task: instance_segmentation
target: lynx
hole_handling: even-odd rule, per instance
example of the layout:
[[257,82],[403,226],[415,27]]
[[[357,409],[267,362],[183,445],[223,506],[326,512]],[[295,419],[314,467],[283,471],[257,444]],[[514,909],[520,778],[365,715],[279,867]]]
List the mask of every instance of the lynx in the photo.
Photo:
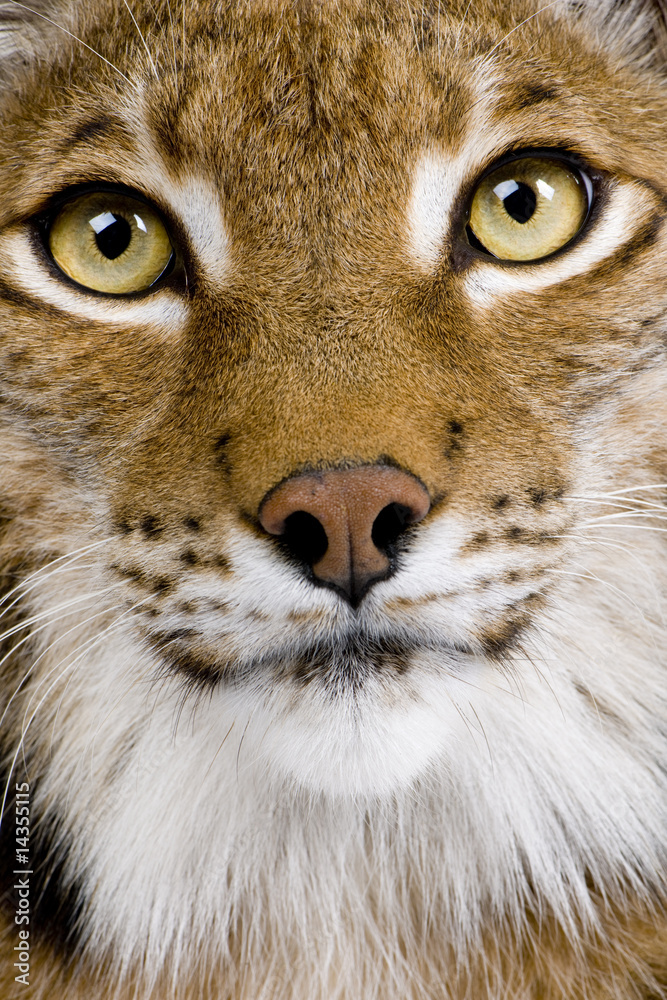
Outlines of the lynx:
[[659,1000],[667,992],[667,29],[659,0],[35,0],[0,2],[0,641],[2,784],[1,1000]]

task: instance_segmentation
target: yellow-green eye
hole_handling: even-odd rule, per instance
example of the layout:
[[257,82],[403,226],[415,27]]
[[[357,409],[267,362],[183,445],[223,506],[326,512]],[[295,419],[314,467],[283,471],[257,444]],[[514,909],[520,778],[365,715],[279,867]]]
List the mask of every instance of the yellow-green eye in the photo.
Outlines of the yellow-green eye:
[[65,274],[84,287],[108,294],[122,295],[141,291],[150,287],[168,267],[173,255],[173,248],[164,225],[155,210],[140,200],[111,192],[94,192],[74,198],[62,207],[52,222],[48,235],[49,248],[55,262]]
[[587,217],[590,200],[590,181],[575,169],[556,159],[526,156],[506,163],[490,173],[481,181],[474,194],[470,211],[469,226],[474,236],[486,251],[500,259],[515,261],[532,261],[545,257],[566,245],[580,230]]

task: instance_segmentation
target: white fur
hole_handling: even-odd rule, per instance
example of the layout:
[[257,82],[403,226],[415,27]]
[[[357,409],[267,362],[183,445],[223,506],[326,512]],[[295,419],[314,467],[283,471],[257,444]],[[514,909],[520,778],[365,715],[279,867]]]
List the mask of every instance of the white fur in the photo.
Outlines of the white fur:
[[[595,923],[585,872],[606,892],[624,883],[642,895],[662,879],[667,808],[664,643],[666,569],[653,541],[666,521],[635,518],[654,483],[639,465],[608,471],[605,458],[638,452],[636,421],[625,423],[608,406],[584,428],[560,542],[545,556],[539,548],[496,545],[491,552],[465,553],[473,526],[461,513],[444,511],[420,529],[397,574],[374,588],[357,612],[280,561],[271,547],[239,526],[229,528],[224,549],[232,567],[229,579],[200,569],[163,600],[163,618],[178,628],[183,598],[199,604],[193,621],[203,638],[247,662],[270,650],[275,659],[237,685],[219,686],[205,697],[185,696],[178,676],[157,677],[161,665],[136,628],[146,598],[108,573],[115,539],[39,575],[22,588],[26,609],[39,615],[33,666],[25,680],[24,739],[29,756],[44,762],[35,809],[58,822],[69,843],[66,877],[85,886],[81,929],[89,956],[101,959],[112,950],[118,982],[139,966],[149,987],[166,962],[185,975],[199,963],[230,961],[229,929],[243,928],[239,995],[257,1000],[378,1000],[419,995],[419,968],[410,962],[433,925],[462,965],[496,912],[521,927],[530,879],[536,911],[550,911],[575,941],[581,922]],[[437,268],[456,193],[499,151],[500,137],[472,129],[473,139],[463,153],[428,151],[417,166],[407,228],[414,265],[430,274]],[[316,637],[341,643],[360,626],[374,639],[389,633],[422,641],[407,673],[372,673],[355,698],[341,686],[331,691],[315,677],[306,687],[275,675],[280,663]],[[177,338],[187,318],[187,306],[166,289],[140,301],[106,302],[65,287],[48,274],[24,239],[8,233],[0,246],[4,265],[22,290],[81,319],[151,326]],[[566,258],[514,271],[481,262],[468,277],[468,294],[478,307],[492,306],[502,292],[534,292],[591,268],[633,234],[622,211],[645,195],[626,183],[615,189],[595,230]],[[184,189],[157,170],[156,186],[189,226],[200,263],[213,282],[229,281],[231,250],[219,203],[197,181]],[[539,584],[548,602],[520,647],[498,663],[475,651],[476,630]],[[664,375],[635,388],[636,400],[665,396]],[[617,507],[618,495],[635,503],[625,519],[587,522]],[[152,547],[154,564],[174,557],[167,538]],[[506,583],[510,568],[538,574],[533,582]],[[57,544],[72,550],[85,543],[63,530]],[[664,428],[645,419],[642,434],[664,435]],[[453,650],[454,641],[474,647],[468,655]]]
[[518,266],[503,266],[492,261],[480,260],[471,269],[465,280],[465,289],[474,306],[493,309],[500,302],[506,303],[508,294],[537,292],[585,273],[610,256],[633,236],[655,206],[657,198],[640,182],[624,182],[610,190],[599,219],[587,229],[578,243],[565,253],[535,264],[525,264]]
[[[660,869],[667,812],[664,773],[667,749],[657,734],[667,707],[663,668],[656,651],[662,639],[664,572],[652,559],[653,535],[632,527],[630,549],[624,526],[577,528],[563,541],[548,608],[535,631],[504,665],[446,652],[418,653],[407,676],[373,676],[357,698],[329,695],[316,681],[302,689],[259,672],[237,688],[222,687],[178,712],[180,686],[176,678],[154,685],[155,660],[137,644],[125,612],[111,641],[101,641],[77,661],[67,642],[47,654],[53,673],[35,689],[32,708],[61,669],[65,671],[42,706],[39,730],[28,730],[28,745],[50,739],[44,807],[58,815],[71,839],[69,873],[85,880],[87,896],[83,925],[87,946],[95,956],[109,947],[128,971],[141,958],[150,978],[168,957],[184,972],[202,955],[224,962],[228,927],[241,917],[248,946],[276,933],[303,951],[288,995],[312,995],[316,967],[323,997],[379,997],[380,972],[368,969],[366,947],[402,913],[401,884],[407,876],[462,959],[480,934],[490,907],[521,917],[526,870],[535,890],[574,936],[576,920],[594,921],[584,870],[605,886],[624,879],[641,892]],[[401,574],[375,588],[367,616],[377,631],[393,625],[450,638],[454,621],[461,635],[506,599],[502,583],[475,595],[472,585],[479,567],[459,555],[466,529],[444,515],[421,535]],[[287,571],[258,551],[259,541],[240,535],[233,540],[236,613],[228,625],[233,634],[251,634],[243,610],[259,603],[285,634],[285,607],[318,608],[333,616],[336,595],[299,586]],[[470,592],[458,602],[446,596],[408,620],[388,608],[391,597],[422,595],[445,583]],[[596,457],[603,439],[610,446],[617,432],[603,422],[590,429],[589,472],[576,495],[610,490]],[[575,681],[624,719],[620,733],[577,695]],[[57,573],[33,593],[35,607],[54,605],[61,597]],[[91,571],[69,578],[68,595],[90,593]],[[283,996],[277,986],[256,981],[248,996]],[[515,550],[496,554],[496,569],[518,564]],[[389,932],[384,940],[400,979],[400,960]],[[110,767],[130,741],[133,749],[122,770]],[[76,642],[101,632],[96,621],[80,629]],[[570,501],[581,525],[595,506],[581,508]],[[57,625],[40,639],[46,647],[63,629]],[[429,574],[412,571],[418,560],[432,561]],[[380,901],[374,912],[365,904],[369,891]],[[329,965],[322,955],[321,941],[330,940]],[[525,565],[538,558],[532,552],[517,558]]]
[[160,289],[144,298],[101,297],[76,288],[53,276],[42,261],[36,255],[30,239],[22,228],[8,228],[0,238],[0,267],[23,292],[72,316],[109,325],[145,325],[153,328],[160,338],[173,342],[181,335],[189,313],[187,305],[183,298],[169,289]]

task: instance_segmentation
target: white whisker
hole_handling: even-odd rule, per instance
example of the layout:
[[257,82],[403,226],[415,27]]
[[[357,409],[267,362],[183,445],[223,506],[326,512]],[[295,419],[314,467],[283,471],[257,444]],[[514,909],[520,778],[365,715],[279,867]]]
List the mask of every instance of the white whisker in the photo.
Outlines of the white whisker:
[[138,90],[138,85],[128,78],[120,69],[107,59],[103,55],[67,29],[47,16],[22,3],[17,0],[8,0],[13,4],[48,22],[69,36],[91,52],[111,68],[131,86]]
[[[63,617],[70,613],[78,611],[81,604],[99,596],[103,596],[120,587],[126,586],[126,581],[120,581],[96,591],[78,596],[23,620],[0,634],[0,641],[4,640],[38,622],[50,619],[55,615]],[[68,613],[69,608],[74,609]]]
[[609,528],[613,529],[624,528],[635,531],[645,531],[661,533],[667,531],[667,528],[652,526],[620,523],[615,521],[614,523],[605,522],[601,519],[594,519],[587,522],[583,522],[579,527],[584,528],[589,525],[595,527],[596,529]]
[[488,60],[493,53],[513,34],[530,21],[535,18],[548,9],[559,4],[565,2],[565,0],[552,0],[552,2],[546,4],[523,20],[503,36],[501,40],[487,52],[484,55],[485,60]]
[[[33,662],[22,678],[6,705],[0,720],[0,726],[5,719],[6,715],[14,700],[41,660],[59,643],[63,641],[74,632],[100,616],[109,614],[123,606],[118,605],[110,608],[105,608],[82,620],[77,622],[63,633],[59,635],[46,646]],[[30,640],[41,631],[52,627],[55,622],[47,621],[36,629],[32,630],[10,649],[0,660],[0,667],[25,643]]]
[[[67,659],[67,656],[50,668],[31,694],[25,707],[20,740],[10,765],[7,781],[0,809],[0,825],[5,810],[11,779],[20,753],[24,753],[25,738],[38,713],[48,696],[72,669],[82,662],[85,655],[92,649],[120,627],[124,618],[135,609],[131,607],[118,617],[99,633],[78,647],[76,655],[73,660],[66,664],[55,679],[48,687],[36,706],[29,719],[27,718],[30,708],[42,687]],[[151,598],[147,597],[137,604],[135,608]],[[68,656],[72,655],[71,651]]]
[[128,4],[127,0],[123,0],[124,5],[130,15],[147,55],[151,65],[153,73],[156,79],[159,80],[159,75],[157,69],[146,40],[132,11]]
[[[107,538],[100,541],[95,542],[58,557],[32,573],[23,579],[0,599],[0,606],[16,594],[23,595],[30,592],[35,587],[25,587],[31,583],[38,585],[70,564],[76,562],[82,555],[111,542],[113,538]],[[56,566],[62,562],[65,566]],[[58,567],[52,570],[54,566]]]
[[[100,633],[85,642],[71,651],[68,655],[76,655],[77,660],[97,647],[105,639],[111,634],[115,632],[128,616],[151,599],[151,594],[149,596],[139,601],[119,615]],[[54,718],[52,729],[51,745],[52,745],[58,716],[62,702],[72,679],[73,674],[68,680],[60,697]]]
[[580,573],[571,570],[553,569],[552,572],[562,575],[581,579],[598,583],[616,594],[636,610],[643,621],[648,622],[647,616],[631,597],[627,593],[608,581],[602,579],[592,572]]

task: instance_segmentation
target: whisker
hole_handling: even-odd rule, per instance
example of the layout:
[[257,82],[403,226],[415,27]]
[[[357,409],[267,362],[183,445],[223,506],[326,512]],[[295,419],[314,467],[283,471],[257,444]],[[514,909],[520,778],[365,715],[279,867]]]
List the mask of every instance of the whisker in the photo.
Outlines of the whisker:
[[[621,552],[626,556],[629,556],[638,566],[642,570],[647,574],[647,578],[651,579],[653,576],[653,568],[638,556],[637,552],[632,548],[619,542],[610,542],[608,539],[601,536],[586,534],[578,535],[573,533],[569,534],[556,535],[551,537],[574,540],[578,542],[615,550]],[[655,593],[658,594],[658,590],[654,587]]]
[[48,22],[72,38],[98,57],[111,68],[129,84],[136,90],[139,90],[138,85],[127,77],[120,69],[107,59],[99,52],[63,26],[40,12],[16,0],[8,0],[13,4]]
[[495,764],[489,741],[485,729],[477,711],[472,703],[469,703],[469,707],[474,715],[479,725],[480,730],[486,744],[492,771],[495,775]]
[[[6,705],[0,720],[1,726],[11,705],[25,683],[33,672],[38,663],[60,642],[65,639],[73,632],[89,623],[99,616],[111,613],[123,605],[118,605],[113,608],[105,608],[77,623],[53,640],[39,655],[32,663],[30,667],[25,673]],[[0,659],[0,667],[26,642],[32,638],[39,632],[53,625],[53,622],[46,622],[25,636]]]
[[181,43],[182,60],[185,61],[186,49],[186,5],[183,1],[182,8],[182,20]]
[[636,609],[641,619],[648,624],[650,620],[637,604],[627,593],[608,581],[602,579],[592,572],[580,573],[571,570],[553,569],[552,572],[559,574],[596,582],[609,589],[625,600],[629,604]]
[[663,503],[631,496],[623,497],[618,497],[608,494],[598,494],[600,495],[580,496],[564,496],[563,500],[582,502],[596,505],[617,507],[620,509],[634,509],[637,507],[653,508],[667,511],[667,505]]
[[246,722],[239,744],[237,752],[236,761],[236,772],[237,784],[240,780],[239,768],[241,751],[246,734],[251,720],[254,713],[254,709],[250,716]]
[[[566,716],[559,699],[552,685],[547,677],[537,664],[534,657],[523,650],[524,656],[531,666],[540,680],[548,689],[553,698],[564,721],[566,721]],[[548,666],[548,665],[545,660],[545,665]]]
[[636,531],[650,531],[662,533],[667,531],[667,528],[663,528],[655,526],[642,525],[604,522],[600,519],[592,519],[591,521],[583,522],[579,527],[585,527],[589,524],[599,529],[608,527],[613,529],[624,528]]
[[511,35],[533,19],[548,9],[560,3],[564,2],[564,0],[552,0],[552,2],[548,3],[527,17],[508,32],[506,34],[491,50],[484,54],[484,60],[486,61]]
[[36,707],[29,720],[27,725],[23,725],[20,739],[9,768],[8,776],[2,801],[0,804],[0,825],[4,815],[12,776],[19,756],[22,752],[28,731],[39,710],[51,691],[75,664],[71,663],[63,669],[58,677],[53,681]]
[[474,0],[468,0],[468,3],[463,14],[456,37],[453,49],[454,49],[454,52],[458,52],[459,43],[462,34],[466,19],[473,1]]
[[[72,652],[77,654],[77,659],[94,649],[101,641],[109,636],[112,632],[116,630],[126,617],[131,614],[139,607],[152,599],[149,595],[126,610],[107,626],[103,631],[80,646]],[[52,727],[51,746],[52,747],[55,732],[55,728],[62,703],[72,678],[71,676],[67,682],[58,703]]]
[[208,776],[215,762],[227,739],[230,735],[235,725],[235,721],[233,721],[229,728],[227,732],[220,743],[204,775],[204,779]]
[[176,47],[176,34],[175,27],[171,5],[171,0],[166,0],[171,32],[171,39],[173,60],[174,72],[174,80],[176,84],[178,81],[178,69]]
[[122,615],[117,617],[112,623],[91,639],[87,639],[73,651],[69,651],[61,660],[48,670],[44,677],[40,679],[35,689],[31,694],[26,704],[24,714],[24,720],[30,710],[30,707],[42,686],[49,678],[68,658],[75,654],[77,659],[84,653],[88,651],[87,644],[99,642],[115,624],[121,620],[126,615]]
[[[78,559],[84,554],[113,540],[111,537],[82,547],[72,552],[58,557],[24,578],[0,599],[0,606],[18,592],[22,595],[31,591],[34,587],[24,590],[26,584],[34,580],[38,583],[65,568]],[[61,561],[65,562],[65,566],[60,566],[53,570],[51,568]]]
[[159,75],[154,61],[145,38],[133,13],[126,0],[123,0],[124,5],[130,15],[150,62],[155,77],[159,82]]
[[47,619],[64,611],[69,608],[74,608],[78,610],[75,606],[99,596],[107,594],[112,590],[126,585],[126,581],[120,581],[117,583],[111,584],[106,588],[86,594],[78,596],[49,609],[24,620],[1,633],[0,634],[0,641],[4,640],[37,622]]
[[[52,667],[41,680],[27,703],[23,719],[21,736],[10,765],[7,781],[0,809],[0,826],[4,814],[11,781],[19,755],[23,753],[27,771],[27,764],[24,753],[25,741],[29,730],[40,709],[51,692],[62,681],[66,674],[82,662],[85,655],[93,648],[107,637],[114,630],[118,628],[122,621],[135,608],[130,608],[112,622],[100,633],[81,647],[74,659],[63,668],[55,679],[49,686],[39,701],[26,723],[26,718],[34,699],[42,687],[52,675],[62,664],[65,658]],[[150,599],[149,596],[137,604]]]
[[[22,603],[27,596],[40,586],[42,581],[38,580],[33,586],[29,588],[24,592],[20,592],[9,605],[0,610],[0,619],[10,614],[13,608]],[[68,566],[62,566],[52,572],[49,576],[67,572],[69,569],[82,570],[96,570],[96,565],[92,563],[77,563],[79,564]],[[48,579],[45,575],[44,579]]]
[[632,511],[639,507],[658,510],[667,510],[665,505],[638,499],[630,499],[624,500],[620,498],[613,500],[608,500],[600,498],[567,497],[566,500],[602,507],[609,507],[623,511]]
[[621,519],[622,518],[633,518],[648,519],[667,520],[667,515],[655,510],[638,510],[626,509],[619,512],[601,515],[597,517],[588,519],[584,524],[592,524]]
[[623,494],[631,493],[634,491],[652,490],[657,489],[667,491],[667,483],[660,483],[656,484],[651,484],[621,488],[611,491],[602,495],[609,496],[615,496]]

